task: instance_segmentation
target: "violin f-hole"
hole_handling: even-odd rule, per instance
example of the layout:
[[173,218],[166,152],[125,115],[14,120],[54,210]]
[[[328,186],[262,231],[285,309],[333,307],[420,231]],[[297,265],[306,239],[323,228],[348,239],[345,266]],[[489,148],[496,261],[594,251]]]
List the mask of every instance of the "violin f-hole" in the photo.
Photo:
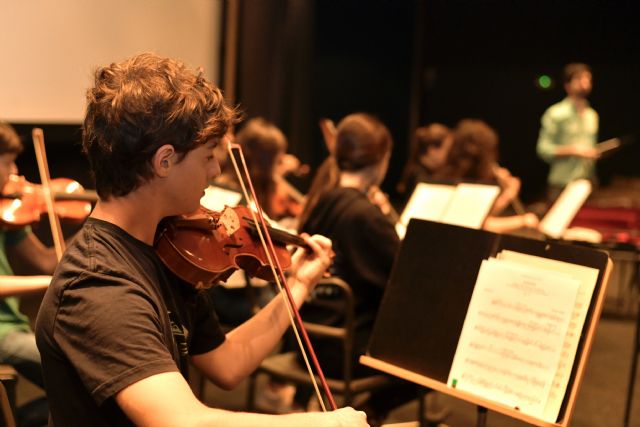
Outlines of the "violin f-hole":
[[243,244],[240,243],[236,244],[231,243],[227,243],[223,245],[223,250],[226,255],[229,255],[231,249],[238,249],[243,247]]

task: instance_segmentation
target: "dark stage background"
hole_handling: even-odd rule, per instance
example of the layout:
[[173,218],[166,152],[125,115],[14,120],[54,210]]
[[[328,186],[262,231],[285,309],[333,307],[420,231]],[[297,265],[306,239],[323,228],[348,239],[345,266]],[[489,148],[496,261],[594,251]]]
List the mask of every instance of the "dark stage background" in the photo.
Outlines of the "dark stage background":
[[[428,1],[426,9],[422,75],[420,91],[422,95],[421,122],[440,121],[452,125],[462,117],[476,117],[487,121],[500,134],[502,163],[522,178],[524,194],[527,198],[534,197],[543,191],[548,167],[535,157],[535,149],[540,117],[546,108],[564,97],[561,75],[563,66],[569,62],[586,62],[592,66],[595,81],[590,103],[600,115],[600,140],[637,134],[640,109],[638,105],[639,85],[640,34],[637,17],[631,2],[599,1],[516,1]],[[636,176],[640,171],[637,162],[640,158],[638,146],[634,144],[599,162],[598,169],[602,184],[607,185],[614,175]],[[545,90],[536,84],[540,75],[550,75],[553,85]]]
[[[485,119],[500,134],[501,163],[523,179],[523,201],[532,201],[543,193],[547,168],[534,154],[540,116],[546,108],[564,96],[560,75],[563,64],[574,61],[588,62],[594,71],[594,89],[591,100],[601,119],[600,138],[638,134],[640,55],[640,31],[632,2],[584,0],[580,1],[434,0],[374,1],[354,0],[290,1],[284,0],[242,0],[240,11],[236,95],[247,117],[263,116],[279,125],[290,138],[290,151],[315,167],[327,156],[316,121],[323,116],[337,121],[349,112],[366,111],[377,115],[390,127],[396,143],[385,188],[392,196],[409,151],[410,136],[416,125],[439,121],[451,126],[464,117]],[[80,125],[44,125],[52,176],[69,176],[92,188],[87,162],[80,153]],[[616,175],[638,176],[639,144],[632,144],[600,162],[599,173],[604,186]],[[26,177],[39,182],[29,132],[36,123],[16,126],[25,139],[27,149],[17,162]],[[542,90],[536,82],[543,73],[552,78],[551,88]],[[295,181],[304,191],[309,178]]]
[[[353,111],[367,111],[377,115],[388,124],[396,141],[390,170],[384,186],[392,195],[409,151],[410,136],[417,125],[438,121],[453,126],[462,118],[471,117],[484,120],[496,129],[501,139],[501,163],[523,180],[522,198],[527,203],[544,194],[547,165],[536,157],[535,149],[540,117],[546,108],[565,97],[560,74],[565,63],[577,61],[590,63],[594,74],[594,89],[591,100],[601,119],[600,139],[637,134],[639,84],[640,32],[632,2],[595,1],[470,1],[435,0],[391,1],[327,0],[295,6],[299,2],[275,1],[257,8],[255,2],[243,2],[243,22],[260,19],[278,23],[268,39],[252,26],[243,25],[244,55],[260,52],[266,59],[238,82],[239,99],[249,116],[263,115],[279,124],[290,137],[290,150],[316,167],[326,155],[317,125],[318,117],[328,117],[336,120]],[[640,170],[636,165],[640,150],[637,145],[630,145],[599,162],[599,173],[602,184],[607,185],[615,175],[636,176]],[[287,76],[274,93],[268,74],[274,66],[286,71]],[[551,86],[544,90],[537,82],[542,74],[551,77]],[[266,100],[257,100],[257,94],[269,94]],[[274,100],[284,100],[278,109]]]

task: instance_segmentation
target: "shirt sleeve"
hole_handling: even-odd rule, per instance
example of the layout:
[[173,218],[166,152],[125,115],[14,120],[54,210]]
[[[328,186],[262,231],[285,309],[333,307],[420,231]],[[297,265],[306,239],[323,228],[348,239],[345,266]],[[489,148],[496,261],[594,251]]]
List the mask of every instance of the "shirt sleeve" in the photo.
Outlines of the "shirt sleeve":
[[541,127],[536,149],[539,157],[548,163],[550,163],[555,157],[555,152],[557,147],[556,142],[555,143],[558,130],[558,125],[550,110],[547,110],[542,117],[541,122]]
[[6,246],[14,246],[21,242],[25,238],[26,238],[28,234],[32,232],[30,225],[22,228],[15,230],[10,231],[6,233]]
[[159,373],[179,371],[169,349],[174,347],[171,332],[162,327],[169,322],[160,318],[165,315],[153,298],[135,283],[115,277],[92,278],[90,283],[76,282],[67,287],[61,298],[54,326],[54,338],[69,360],[73,360],[79,377],[98,405],[128,386],[140,380]]

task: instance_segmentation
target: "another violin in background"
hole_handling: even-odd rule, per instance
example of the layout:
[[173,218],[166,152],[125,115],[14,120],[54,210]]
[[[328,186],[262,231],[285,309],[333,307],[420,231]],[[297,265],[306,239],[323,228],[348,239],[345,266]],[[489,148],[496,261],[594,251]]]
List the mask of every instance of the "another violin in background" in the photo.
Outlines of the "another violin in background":
[[[264,209],[267,216],[276,221],[286,220],[294,222],[301,212],[305,197],[291,183],[287,181],[286,176],[293,176],[300,177],[309,173],[309,166],[301,162],[296,156],[287,153],[288,141],[280,129],[272,123],[262,118],[253,118],[248,120],[236,135],[228,135],[227,138],[234,140],[244,151],[247,168],[251,175],[258,201]],[[223,170],[221,176],[213,183],[234,190],[240,190],[240,186],[230,158],[233,154],[226,153],[220,156],[223,160]]]
[[298,189],[287,180],[286,175],[292,175],[298,177],[306,176],[310,170],[309,165],[301,163],[297,157],[291,154],[286,153],[281,155],[279,161],[274,170],[273,178],[275,183],[275,188],[273,193],[269,202],[271,211],[275,219],[280,219],[288,217],[298,218],[302,212],[306,198]]
[[[40,221],[42,215],[46,213],[46,203],[42,186],[27,181],[24,176],[15,175],[10,176],[0,195],[0,224],[10,228],[14,227],[19,228]],[[91,211],[93,202],[97,201],[97,194],[91,190],[86,190],[76,181],[66,178],[51,179],[51,189],[55,202],[55,212],[60,218],[76,222],[80,222],[87,218]]]
[[379,186],[371,186],[367,192],[367,196],[370,202],[379,208],[382,212],[389,220],[391,222],[395,224],[399,221],[400,217],[398,213],[393,206],[390,201],[388,195],[381,190]]

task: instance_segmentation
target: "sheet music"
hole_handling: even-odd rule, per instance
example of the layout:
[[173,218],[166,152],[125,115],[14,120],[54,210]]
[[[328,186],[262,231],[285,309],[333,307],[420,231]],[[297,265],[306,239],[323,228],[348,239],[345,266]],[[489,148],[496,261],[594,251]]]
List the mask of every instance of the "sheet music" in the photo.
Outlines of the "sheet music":
[[561,238],[578,211],[584,203],[591,192],[592,187],[590,181],[584,179],[580,179],[572,182],[567,185],[553,205],[541,221],[539,227],[540,231],[549,236],[556,239]]
[[415,189],[412,194],[410,199],[401,215],[400,222],[406,227],[411,218],[415,218],[433,221],[439,221],[444,214],[456,188],[455,186],[439,184],[430,184],[421,182],[417,184]]
[[478,184],[462,183],[457,186],[457,188],[441,220],[445,223],[477,229],[481,228],[495,201],[500,191],[499,186]]
[[518,409],[525,413],[553,423],[558,415],[550,416],[545,413],[549,392],[556,374],[578,290],[579,282],[567,275],[531,266],[527,266],[511,261],[491,259],[483,261],[469,306],[448,380],[448,385]]
[[565,273],[578,280],[579,284],[573,311],[563,346],[557,371],[553,381],[545,411],[545,417],[552,418],[554,414],[558,414],[566,392],[566,388],[569,381],[581,335],[595,288],[599,271],[598,269],[512,251],[505,250],[498,254],[498,258],[514,261],[549,270]]
[[396,228],[399,236],[403,238],[410,219],[415,218],[479,229],[482,225],[500,191],[498,186],[490,185],[461,183],[456,186],[440,184],[418,183],[401,216]]

